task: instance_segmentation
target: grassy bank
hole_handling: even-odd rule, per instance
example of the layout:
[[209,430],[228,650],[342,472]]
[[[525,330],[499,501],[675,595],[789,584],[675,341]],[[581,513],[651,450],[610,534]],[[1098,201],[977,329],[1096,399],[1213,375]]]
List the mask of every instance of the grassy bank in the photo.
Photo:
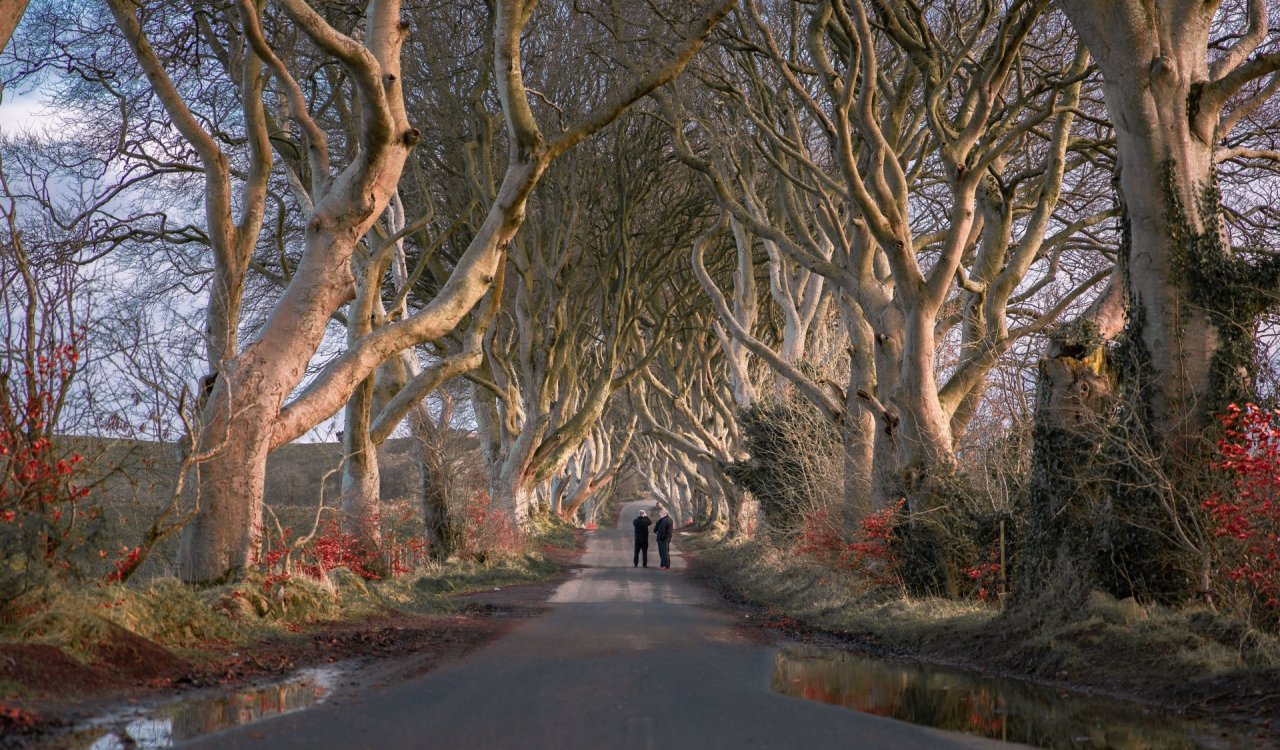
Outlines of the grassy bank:
[[868,589],[847,575],[755,543],[703,541],[695,552],[699,566],[732,593],[805,625],[880,650],[1012,676],[1177,705],[1227,711],[1246,706],[1249,714],[1280,716],[1280,640],[1198,606],[1179,608],[1144,606],[1095,593],[1084,608],[1070,617],[1047,618],[1041,613],[1002,611],[997,604],[909,598],[899,593]]
[[[303,575],[272,579],[255,572],[233,583],[210,587],[191,587],[169,577],[127,584],[87,582],[81,585],[49,587],[25,595],[8,608],[8,619],[0,622],[0,647],[51,646],[84,665],[102,661],[105,652],[124,639],[142,639],[197,664],[210,654],[306,630],[307,624],[402,615],[444,615],[459,610],[455,597],[472,592],[548,580],[563,570],[555,551],[574,548],[576,540],[572,528],[550,524],[533,539],[527,552],[480,562],[461,560],[427,563],[412,574],[385,580],[366,580],[341,567],[330,571],[322,580]],[[0,699],[21,697],[27,687],[0,680]]]

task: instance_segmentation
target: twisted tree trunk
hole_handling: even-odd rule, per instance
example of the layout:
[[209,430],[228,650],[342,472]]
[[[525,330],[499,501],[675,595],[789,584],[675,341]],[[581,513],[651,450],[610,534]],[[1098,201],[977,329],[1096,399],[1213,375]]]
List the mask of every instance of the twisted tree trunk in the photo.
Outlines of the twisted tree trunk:
[[[1117,142],[1118,184],[1124,224],[1118,283],[1128,320],[1105,361],[1095,356],[1115,316],[1101,316],[1061,335],[1042,366],[1031,499],[1033,513],[1023,590],[1065,578],[1054,570],[1073,569],[1069,576],[1122,594],[1177,599],[1192,585],[1198,544],[1179,532],[1190,509],[1179,504],[1183,488],[1192,488],[1207,464],[1203,449],[1214,411],[1253,392],[1254,325],[1272,301],[1258,291],[1275,283],[1280,263],[1251,264],[1234,253],[1222,222],[1215,176],[1215,149],[1240,118],[1257,107],[1280,86],[1280,49],[1254,54],[1268,43],[1266,0],[1249,0],[1244,30],[1224,28],[1237,19],[1227,16],[1215,27],[1218,4],[1186,0],[1061,0],[1061,5],[1099,65]],[[1255,97],[1226,113],[1225,106],[1247,83],[1272,74]],[[1093,435],[1073,427],[1073,421],[1084,422],[1092,409]],[[1107,473],[1106,489],[1080,469]],[[1224,49],[1217,40],[1232,40]]]
[[1266,1],[1249,0],[1247,29],[1210,65],[1208,47],[1218,4],[1187,0],[1162,0],[1153,4],[1134,0],[1061,0],[1061,5],[1096,60],[1103,76],[1107,106],[1115,129],[1120,167],[1119,184],[1126,210],[1130,241],[1123,261],[1130,314],[1129,335],[1151,377],[1148,397],[1153,432],[1162,435],[1175,458],[1191,455],[1214,411],[1239,390],[1241,376],[1252,369],[1227,349],[1228,328],[1252,321],[1213,321],[1213,296],[1232,295],[1236,290],[1213,288],[1224,281],[1202,267],[1221,264],[1230,254],[1217,211],[1205,198],[1215,189],[1214,148],[1245,112],[1257,108],[1266,94],[1226,115],[1223,107],[1246,83],[1280,69],[1280,50],[1254,55],[1268,37]]

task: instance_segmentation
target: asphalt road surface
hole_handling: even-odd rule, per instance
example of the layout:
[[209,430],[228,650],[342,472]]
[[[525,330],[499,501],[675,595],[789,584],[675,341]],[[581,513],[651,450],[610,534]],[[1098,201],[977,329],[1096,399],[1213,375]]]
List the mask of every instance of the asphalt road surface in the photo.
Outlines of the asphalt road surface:
[[198,739],[186,746],[214,748],[380,748],[468,748],[673,750],[684,748],[892,748],[896,750],[1012,747],[998,742],[926,728],[774,693],[769,689],[775,649],[750,641],[734,630],[734,617],[682,573],[678,534],[673,549],[673,570],[657,570],[656,544],[650,541],[650,568],[632,568],[631,521],[642,503],[624,507],[622,527],[590,534],[582,569],[553,593],[551,612],[518,625],[512,632],[464,658],[417,678],[339,698],[313,708]]

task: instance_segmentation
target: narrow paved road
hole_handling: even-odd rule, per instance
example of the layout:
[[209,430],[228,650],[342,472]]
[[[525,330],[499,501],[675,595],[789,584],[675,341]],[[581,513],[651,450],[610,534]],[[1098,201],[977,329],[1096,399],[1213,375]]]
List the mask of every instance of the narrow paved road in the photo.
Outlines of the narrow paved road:
[[191,747],[226,748],[467,748],[676,750],[686,748],[890,748],[898,750],[1011,747],[983,739],[929,729],[773,693],[769,687],[774,650],[735,635],[734,618],[680,572],[684,565],[675,542],[672,571],[658,571],[655,543],[649,569],[631,567],[630,520],[643,504],[635,503],[623,509],[623,529],[598,531],[589,537],[583,568],[554,592],[550,613],[523,623],[506,636],[460,660],[421,677],[198,740]]

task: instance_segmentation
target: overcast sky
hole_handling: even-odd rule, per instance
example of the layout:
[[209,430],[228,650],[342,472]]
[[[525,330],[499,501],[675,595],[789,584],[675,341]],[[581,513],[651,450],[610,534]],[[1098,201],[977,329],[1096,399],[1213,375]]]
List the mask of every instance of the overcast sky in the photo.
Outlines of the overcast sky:
[[18,94],[10,90],[5,90],[0,105],[0,130],[8,136],[29,128],[52,124],[57,117],[43,104],[37,91]]

